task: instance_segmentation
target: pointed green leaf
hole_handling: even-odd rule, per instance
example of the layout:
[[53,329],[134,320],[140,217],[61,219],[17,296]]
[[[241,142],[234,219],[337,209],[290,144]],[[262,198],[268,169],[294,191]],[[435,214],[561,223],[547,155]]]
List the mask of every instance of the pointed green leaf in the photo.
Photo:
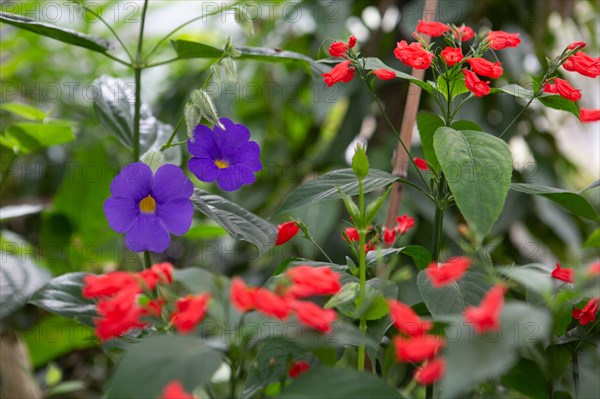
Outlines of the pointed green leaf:
[[429,93],[433,93],[436,89],[429,83],[418,79],[409,74],[402,72],[388,66],[384,63],[378,58],[373,57],[365,58],[365,70],[387,69],[395,72],[397,77],[403,79],[407,80],[422,88],[424,90]]
[[441,117],[436,114],[427,112],[418,113],[417,120],[417,125],[422,144],[423,152],[426,160],[427,160],[434,170],[439,171],[440,167],[433,145],[433,138],[436,131],[445,124]]
[[0,104],[0,109],[2,109],[13,114],[29,120],[36,121],[41,121],[46,118],[46,113],[39,109],[28,104],[12,102],[8,102],[6,103]]
[[545,106],[551,108],[568,112],[579,118],[579,108],[575,102],[567,99],[559,95],[550,95],[548,96],[541,96],[538,100]]

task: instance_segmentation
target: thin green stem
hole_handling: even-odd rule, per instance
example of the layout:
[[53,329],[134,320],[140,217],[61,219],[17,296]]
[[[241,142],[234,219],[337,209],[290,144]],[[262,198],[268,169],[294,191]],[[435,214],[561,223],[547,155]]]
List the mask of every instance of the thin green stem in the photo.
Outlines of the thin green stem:
[[144,251],[143,255],[144,257],[144,267],[145,269],[149,269],[152,265],[151,256],[149,251]]
[[101,15],[95,12],[88,7],[83,3],[79,1],[74,1],[86,11],[93,15],[101,21],[109,30],[120,44],[123,49],[126,53],[131,63],[133,63],[134,59],[132,55],[125,44],[111,25],[106,22]]
[[572,356],[572,374],[573,378],[574,388],[575,397],[578,397],[579,379],[579,371],[578,354],[576,350],[574,350]]
[[[359,328],[362,333],[366,334],[367,327],[366,320],[366,313],[363,307],[364,302],[366,299],[366,252],[365,252],[367,228],[363,225],[365,216],[365,204],[364,191],[362,179],[359,178],[359,209],[361,217],[360,225],[358,230],[359,234],[359,269],[360,287],[358,305],[360,313],[361,311]],[[358,370],[363,371],[365,367],[365,344],[360,344],[358,350]]]
[[141,76],[143,68],[141,63],[142,57],[143,40],[145,21],[148,3],[148,0],[145,0],[142,11],[140,28],[137,47],[136,59],[133,65],[134,70],[135,88],[134,120],[133,145],[133,154],[134,162],[138,162],[140,155],[140,120],[141,98],[141,89],[142,91]]
[[442,236],[443,224],[444,210],[445,204],[443,204],[443,191],[445,183],[444,177],[442,176],[438,184],[437,193],[436,209],[434,219],[434,227],[432,241],[432,261],[437,262],[439,258],[439,253],[441,242]]
[[150,64],[146,64],[145,67],[147,69],[163,65],[168,64],[181,59],[177,57],[176,58],[166,59],[168,60],[159,61],[155,63]]
[[152,55],[157,51],[161,44],[167,40],[174,34],[188,25],[196,21],[218,13],[235,7],[241,2],[233,2],[235,3],[228,4],[215,10],[201,15],[185,22],[174,29],[168,33],[156,43],[154,47],[150,50],[146,56],[145,61],[149,60]]
[[321,247],[317,242],[312,235],[309,234],[308,236],[309,240],[310,241],[316,246],[319,251],[323,254],[330,263],[333,263],[332,259],[328,256],[328,255]]
[[510,129],[523,113],[531,104],[537,97],[539,95],[535,94],[529,101],[521,110],[517,115],[504,130],[498,137],[501,138]]
[[111,59],[118,63],[131,68],[132,66],[132,64],[125,61],[108,53],[104,52],[106,53],[101,53],[106,57]]

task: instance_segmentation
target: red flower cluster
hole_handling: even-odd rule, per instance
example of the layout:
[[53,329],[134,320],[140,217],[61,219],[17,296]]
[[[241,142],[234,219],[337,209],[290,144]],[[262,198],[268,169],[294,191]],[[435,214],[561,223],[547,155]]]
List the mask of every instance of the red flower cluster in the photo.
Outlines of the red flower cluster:
[[196,397],[186,392],[180,381],[174,380],[169,383],[164,389],[162,395],[160,399],[196,399]]
[[[576,72],[584,76],[592,78],[597,78],[600,74],[600,57],[594,58],[585,53],[578,51],[563,63],[563,67],[568,71],[572,72]],[[585,47],[585,42],[582,42]]]
[[301,374],[309,370],[310,369],[310,365],[306,362],[301,360],[302,361],[296,361],[292,362],[291,366],[288,372],[288,374],[291,378],[295,378]]
[[578,320],[581,325],[585,325],[593,321],[594,323],[598,309],[599,297],[595,297],[590,300],[586,304],[583,309],[574,309],[572,312],[572,317]]
[[481,97],[490,93],[491,89],[489,85],[490,82],[481,80],[474,72],[464,69],[462,72],[465,78],[465,84],[468,89],[474,94],[478,97]]
[[434,37],[442,36],[446,32],[450,31],[451,28],[447,25],[439,22],[431,22],[419,20],[416,29],[417,32],[425,34]]
[[409,45],[404,40],[398,43],[397,42],[397,47],[394,51],[395,56],[403,63],[415,69],[425,69],[429,68],[434,57],[434,54],[423,48],[422,44],[418,42],[414,42]]
[[347,43],[336,41],[331,44],[329,50],[330,55],[334,57],[343,57],[348,50],[353,48],[356,44],[356,39],[354,35],[351,35]]
[[414,228],[414,218],[410,217],[409,216],[405,214],[396,218],[398,224],[397,227],[397,231],[399,235],[403,235],[407,233],[413,226]]
[[445,344],[444,338],[434,335],[428,334],[434,325],[429,321],[422,320],[408,305],[391,299],[388,303],[390,308],[390,317],[395,326],[402,334],[394,339],[395,352],[397,360],[403,362],[417,362],[428,361],[416,371],[414,378],[420,385],[428,385],[438,380],[443,374],[445,370],[445,361],[442,359],[433,359],[436,354]]
[[553,94],[557,94],[569,100],[574,101],[578,101],[581,97],[581,90],[578,90],[572,87],[569,82],[563,79],[559,78],[553,78],[551,82],[546,83],[543,88],[544,92]]
[[303,298],[320,295],[334,295],[341,290],[340,276],[329,268],[325,267],[297,266],[288,270],[286,276],[288,280],[281,290],[276,289],[277,292],[282,291],[281,295],[264,288],[247,287],[241,278],[234,278],[231,285],[230,298],[234,306],[241,312],[256,310],[270,317],[285,320],[293,311],[301,323],[322,332],[328,333],[331,329],[330,323],[336,320],[336,311],[329,309],[323,309],[312,302],[299,300]]
[[171,321],[177,329],[179,333],[185,334],[193,331],[196,326],[202,321],[206,314],[207,307],[211,297],[210,292],[198,295],[192,295],[179,299],[176,303],[176,309],[171,316]]
[[[322,74],[324,81],[328,87],[340,82],[346,83],[352,80],[355,73],[355,69],[351,64],[351,60],[347,60],[336,65],[330,72]],[[330,45],[329,52],[333,57],[342,57],[347,58],[347,52],[355,46],[356,42],[356,38],[352,34],[347,43],[338,41],[334,42]]]
[[573,269],[565,268],[561,268],[560,264],[556,262],[556,266],[555,269],[551,272],[551,276],[556,279],[569,283],[573,283],[574,281],[574,271]]
[[463,25],[460,26],[453,29],[454,34],[456,38],[461,40],[462,42],[468,41],[474,38],[475,34],[472,28],[463,24]]
[[470,58],[465,61],[470,65],[472,70],[479,75],[486,77],[497,79],[503,74],[503,68],[499,62],[491,62],[482,58]]
[[500,50],[504,49],[508,47],[517,47],[520,43],[519,33],[514,34],[501,31],[493,31],[488,34],[487,39],[489,43],[490,48],[494,50]]
[[299,232],[299,228],[296,222],[290,221],[277,226],[278,230],[278,233],[275,245],[281,245],[287,242],[292,238]]
[[344,228],[343,238],[348,240],[349,241],[359,241],[360,238],[357,229],[353,227],[349,227],[345,229]]
[[98,276],[94,275],[89,275],[84,278],[85,285],[82,290],[82,295],[86,298],[98,298],[97,312],[100,317],[94,320],[96,334],[102,340],[107,340],[122,335],[135,328],[145,328],[148,324],[142,321],[143,316],[159,316],[164,302],[160,299],[151,301],[144,305],[138,303],[138,296],[146,290],[150,291],[154,289],[158,283],[167,284],[172,283],[172,265],[168,263],[154,264],[150,269],[137,273],[132,273],[117,271]]
[[441,55],[444,60],[448,66],[453,66],[463,60],[464,55],[463,57],[462,49],[460,48],[455,48],[447,46],[443,51],[442,49]]
[[496,285],[485,295],[478,307],[472,306],[467,307],[464,313],[465,320],[474,325],[474,328],[477,333],[482,334],[489,329],[496,330],[499,326],[499,320],[504,302],[504,295],[506,288],[501,285]]
[[465,257],[455,257],[448,260],[446,263],[440,264],[436,262],[432,262],[427,269],[426,272],[434,287],[439,288],[457,280],[461,279],[464,274],[470,266],[471,264],[470,260]]

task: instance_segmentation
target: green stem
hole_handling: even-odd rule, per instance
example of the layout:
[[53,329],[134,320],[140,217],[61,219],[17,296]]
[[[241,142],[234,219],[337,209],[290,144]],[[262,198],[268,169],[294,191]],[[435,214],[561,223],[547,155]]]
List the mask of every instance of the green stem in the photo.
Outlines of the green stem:
[[140,155],[140,120],[141,98],[141,91],[142,87],[141,82],[141,76],[143,68],[141,61],[142,61],[143,36],[144,32],[145,21],[148,3],[148,0],[145,0],[142,12],[140,29],[139,34],[137,47],[136,60],[133,66],[134,70],[135,88],[135,99],[134,120],[133,154],[134,162],[138,162]]
[[149,269],[152,265],[151,256],[149,251],[144,251],[143,255],[144,257],[144,267],[145,269]]
[[[358,307],[361,313],[360,318],[360,323],[359,327],[361,332],[365,335],[367,329],[365,308],[363,310],[363,304],[366,298],[366,255],[365,251],[366,241],[367,227],[363,225],[365,216],[365,207],[364,190],[362,181],[359,177],[359,208],[361,216],[360,226],[358,230],[359,234],[359,267],[360,289],[359,294]],[[360,344],[358,350],[358,370],[363,371],[365,367],[365,344]]]
[[443,192],[445,181],[444,177],[442,176],[438,184],[437,195],[438,201],[436,201],[436,209],[434,219],[434,226],[432,244],[432,261],[438,261],[439,257],[439,253],[441,242],[442,236],[443,224],[444,210],[445,204],[442,203],[443,196]]
[[575,397],[578,397],[579,377],[579,368],[577,351],[575,350],[572,355],[572,372],[574,387],[574,391]]
[[510,129],[523,113],[531,104],[538,96],[538,94],[535,94],[529,101],[521,110],[517,115],[504,130],[498,137],[501,138]]

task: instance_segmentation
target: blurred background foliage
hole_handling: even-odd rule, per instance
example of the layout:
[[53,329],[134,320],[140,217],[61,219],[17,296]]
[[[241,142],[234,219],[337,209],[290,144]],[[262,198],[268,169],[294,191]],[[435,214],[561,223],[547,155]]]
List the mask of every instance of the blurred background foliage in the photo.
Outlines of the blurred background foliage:
[[[113,176],[130,161],[130,154],[99,123],[92,108],[92,81],[104,74],[134,82],[127,69],[97,53],[74,47],[2,24],[0,80],[2,103],[17,102],[39,107],[52,119],[67,121],[77,137],[68,143],[16,153],[9,147],[1,146],[2,253],[23,254],[54,275],[72,271],[106,272],[113,269],[139,269],[139,257],[125,250],[122,237],[110,230],[102,210]],[[327,89],[319,76],[310,74],[297,63],[271,64],[254,61],[237,61],[238,82],[213,81],[208,87],[220,114],[248,126],[262,150],[263,169],[256,183],[231,194],[218,193],[277,224],[291,217],[302,220],[332,259],[342,264],[349,253],[340,236],[348,218],[341,203],[326,202],[278,216],[276,208],[293,188],[318,174],[348,166],[348,150],[358,141],[367,141],[371,167],[390,171],[396,141],[359,80]],[[268,2],[252,10],[252,24],[236,24],[233,12],[198,20],[173,36],[221,47],[230,35],[233,44],[292,50],[316,59],[325,58],[329,43],[356,34],[361,54],[381,58],[387,65],[411,73],[392,56],[396,41],[410,41],[424,2],[412,0],[346,1]],[[478,30],[491,28],[521,33],[522,46],[497,53],[506,71],[496,86],[515,83],[528,87],[533,77],[540,77],[546,62],[573,41],[586,40],[588,54],[598,56],[600,16],[597,0],[440,0],[437,21],[467,24]],[[599,123],[582,125],[573,116],[533,104],[505,136],[512,148],[515,163],[513,180],[579,191],[600,177]],[[484,247],[494,264],[560,263],[577,268],[598,257],[597,251],[581,248],[595,227],[544,199],[511,192],[501,217]],[[324,260],[312,244],[299,238],[260,257],[253,246],[234,242],[218,227],[197,215],[195,226],[155,260],[170,260],[178,267],[200,267],[228,275],[241,274],[260,285],[284,258],[299,257]],[[72,380],[83,381],[89,397],[97,396],[111,362],[95,349],[78,349],[94,343],[87,339],[67,340],[59,347],[34,339],[26,340],[43,387],[56,385],[56,369]],[[200,87],[209,72],[210,60],[182,60],[144,71],[142,97],[157,118],[174,127],[192,90]],[[105,26],[76,7],[51,8],[48,2],[5,2],[2,11],[18,13],[112,40]],[[201,14],[214,2],[150,1],[144,46],[149,49],[166,33],[189,18]],[[508,95],[495,95],[470,101],[457,118],[475,121],[487,132],[499,134],[521,110],[523,103]],[[400,211],[416,217],[416,226],[402,242],[430,247],[434,207],[411,188],[406,188]],[[103,15],[133,51],[137,35],[140,2],[102,1]],[[455,210],[447,214],[441,259],[473,249],[460,215]],[[378,82],[376,88],[396,126],[400,125],[407,94],[406,80]],[[420,301],[414,280],[417,270],[407,257],[390,266],[404,271],[392,275],[400,285],[400,299],[412,305]],[[38,309],[24,308],[2,321],[21,330],[34,329],[52,318]],[[582,108],[600,108],[600,90],[597,80],[590,83],[571,73],[567,78],[583,91]],[[0,110],[1,133],[23,120],[7,110]],[[174,51],[165,42],[154,57],[155,62],[171,58]],[[589,201],[598,209],[600,198],[598,189],[584,192]],[[15,218],[7,206],[35,205]],[[420,109],[436,112],[435,103],[424,94]],[[217,186],[202,184],[192,177],[197,186],[217,192]],[[418,156],[420,149],[417,133],[411,147]],[[382,223],[386,215],[382,211],[377,222]]]

